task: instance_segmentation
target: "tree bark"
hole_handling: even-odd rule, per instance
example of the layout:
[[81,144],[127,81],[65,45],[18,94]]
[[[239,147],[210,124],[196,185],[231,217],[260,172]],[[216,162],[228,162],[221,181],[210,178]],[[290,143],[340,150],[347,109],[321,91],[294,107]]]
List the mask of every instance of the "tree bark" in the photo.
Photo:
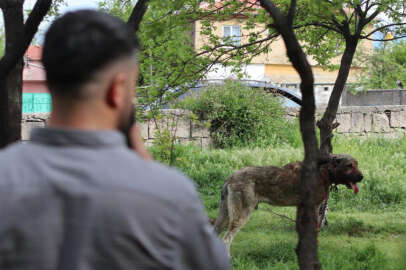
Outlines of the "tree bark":
[[348,37],[346,40],[346,45],[344,53],[341,59],[341,62],[339,70],[333,89],[332,93],[329,99],[328,105],[322,118],[317,124],[320,130],[320,137],[321,145],[320,147],[321,155],[326,156],[332,153],[332,147],[331,140],[333,136],[333,131],[335,127],[333,123],[336,118],[336,116],[340,100],[348,78],[351,66],[356,49],[358,41],[357,37]]
[[135,33],[138,31],[143,17],[146,12],[148,8],[149,0],[138,0],[128,20],[127,25],[133,29]]
[[294,33],[292,25],[295,9],[296,1],[292,0],[288,16],[282,15],[278,8],[270,0],[260,0],[261,5],[271,16],[274,20],[273,24],[275,28],[281,34],[287,49],[287,54],[294,67],[299,74],[301,79],[301,83],[300,87],[302,95],[302,104],[300,112],[300,128],[305,150],[305,156],[302,168],[300,192],[300,202],[297,211],[297,222],[296,224],[299,237],[298,245],[296,251],[298,256],[299,266],[301,270],[317,270],[321,269],[318,259],[318,249],[316,225],[317,223],[315,193],[318,181],[317,164],[319,156],[319,152],[317,139],[315,131],[315,112],[314,79],[311,67]]
[[[4,147],[9,144],[20,139],[21,135],[22,97],[22,82],[23,60],[21,57],[10,69],[4,69],[0,74],[0,148]],[[18,45],[20,38],[24,35],[23,5],[16,3],[16,4],[7,6],[3,10],[3,15],[5,27],[6,43],[5,55],[2,60],[4,64],[4,59],[13,52]],[[0,63],[0,71],[1,69],[1,61]]]
[[39,25],[51,7],[52,0],[38,0],[35,5],[26,22],[24,24],[24,18],[23,1],[2,0],[0,7],[3,12],[6,40],[5,53],[3,57],[0,61],[0,149],[11,143],[17,141],[21,138],[22,99],[22,88],[23,56],[38,29]]
[[[348,78],[351,66],[358,42],[359,38],[355,36],[348,36],[346,39],[346,45],[344,53],[341,59],[341,62],[339,70],[333,89],[332,93],[329,99],[328,105],[322,118],[317,124],[320,131],[320,142],[321,140],[320,150],[321,156],[326,157],[333,152],[332,144],[331,142],[333,135],[333,130],[338,126],[333,123],[336,118],[336,116],[340,100]],[[329,195],[321,205],[319,211],[319,219],[321,222],[321,226],[327,225],[327,221],[326,217],[328,208],[328,203]]]

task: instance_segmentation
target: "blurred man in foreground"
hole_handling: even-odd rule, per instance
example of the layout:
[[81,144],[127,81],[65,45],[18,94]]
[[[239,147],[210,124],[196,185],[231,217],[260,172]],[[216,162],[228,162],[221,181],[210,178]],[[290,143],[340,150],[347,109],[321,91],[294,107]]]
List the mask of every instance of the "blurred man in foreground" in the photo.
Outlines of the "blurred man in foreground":
[[43,55],[43,59],[53,103],[53,111],[47,128],[34,130],[29,144],[13,144],[0,153],[0,269],[48,270],[129,269],[190,269],[227,270],[229,265],[223,246],[213,233],[193,185],[188,179],[177,172],[153,162],[144,147],[137,126],[131,127],[131,138],[134,150],[126,148],[124,132],[130,129],[135,85],[138,71],[137,54],[137,44],[134,34],[117,18],[95,11],[84,10],[66,14],[55,21],[46,34]]

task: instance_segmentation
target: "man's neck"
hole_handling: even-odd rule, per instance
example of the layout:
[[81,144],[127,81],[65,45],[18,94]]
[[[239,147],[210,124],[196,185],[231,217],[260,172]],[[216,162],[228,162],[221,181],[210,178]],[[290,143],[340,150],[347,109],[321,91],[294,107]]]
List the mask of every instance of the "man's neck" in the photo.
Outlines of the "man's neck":
[[92,115],[89,115],[88,110],[84,111],[80,110],[71,111],[67,112],[62,112],[55,109],[51,114],[48,124],[48,126],[52,127],[61,128],[67,128],[85,130],[101,130],[116,129],[115,125],[110,121],[109,121],[108,117],[104,116],[100,114],[96,113]]

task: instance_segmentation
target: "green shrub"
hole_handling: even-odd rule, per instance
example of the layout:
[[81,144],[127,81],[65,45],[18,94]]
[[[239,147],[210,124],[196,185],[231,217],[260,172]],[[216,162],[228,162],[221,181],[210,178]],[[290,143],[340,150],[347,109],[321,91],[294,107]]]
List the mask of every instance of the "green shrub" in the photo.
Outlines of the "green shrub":
[[149,149],[152,154],[154,159],[169,166],[181,167],[184,161],[185,153],[186,150],[184,146],[176,143],[176,137],[172,136],[168,129],[163,129],[163,130],[155,132],[155,139],[153,143],[153,146]]
[[234,146],[246,146],[251,145],[260,146],[272,144],[288,143],[292,140],[295,140],[295,133],[296,125],[287,121],[284,117],[284,111],[279,98],[265,92],[261,89],[253,89],[238,82],[228,81],[223,85],[210,86],[199,95],[190,96],[176,106],[190,110],[200,119],[206,119],[210,121],[210,125],[209,129],[215,147],[226,148]]

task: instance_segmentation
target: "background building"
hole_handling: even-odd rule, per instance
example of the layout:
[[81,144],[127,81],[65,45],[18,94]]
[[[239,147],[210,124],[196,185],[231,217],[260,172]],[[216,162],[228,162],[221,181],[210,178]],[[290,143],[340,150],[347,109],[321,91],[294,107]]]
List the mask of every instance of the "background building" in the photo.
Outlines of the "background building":
[[[287,57],[284,43],[282,39],[278,37],[270,46],[269,52],[261,54],[253,58],[250,64],[242,66],[243,79],[267,81],[285,87],[299,88],[300,78]],[[215,29],[213,34],[219,37],[224,38],[231,37],[233,44],[238,45],[248,43],[248,35],[250,31],[261,33],[261,39],[267,36],[268,32],[264,25],[256,24],[254,29],[248,30],[244,28],[248,18],[241,14],[234,14],[232,19],[218,20],[213,17],[212,23]],[[338,70],[326,70],[321,67],[317,63],[312,57],[308,57],[309,62],[312,66],[315,80],[316,102],[320,107],[327,104],[329,98],[338,73]],[[216,64],[207,74],[206,79],[218,79],[237,78],[236,74],[232,74],[232,67],[224,67],[220,64]],[[207,42],[207,37],[201,34],[202,26],[202,21],[196,21],[194,27],[194,32],[192,36],[192,43],[194,44],[195,50],[199,52]],[[371,55],[373,50],[373,41],[362,41],[359,46],[357,53]],[[348,83],[357,82],[362,67],[354,63],[348,79]],[[333,59],[333,64],[339,64],[341,55]],[[217,1],[215,5],[221,5],[221,1]],[[254,4],[254,8],[260,8],[260,7]]]
[[46,80],[45,71],[43,66],[41,62],[42,54],[42,47],[36,46],[30,46],[27,51],[24,57],[23,84],[23,114],[32,113],[49,113],[51,110],[51,98],[46,84]]

